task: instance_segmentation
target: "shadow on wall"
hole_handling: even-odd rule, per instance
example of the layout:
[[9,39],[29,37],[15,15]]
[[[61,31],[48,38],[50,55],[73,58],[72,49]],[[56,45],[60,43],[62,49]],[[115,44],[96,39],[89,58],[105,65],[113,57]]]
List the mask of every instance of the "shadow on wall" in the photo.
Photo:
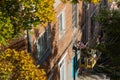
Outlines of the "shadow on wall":
[[52,77],[52,80],[60,80],[60,74],[59,67],[57,67],[55,68],[53,73],[54,73]]
[[[55,23],[52,27],[51,32],[51,37],[50,35],[51,39],[50,37],[51,41],[51,53],[45,61],[41,66],[42,67],[46,69],[49,74],[49,71],[52,71],[50,70],[51,68],[51,62],[55,61],[53,60],[56,56],[58,52],[58,48],[57,43],[55,36],[57,29],[56,31],[56,26]],[[53,65],[54,65],[54,64],[53,63]]]
[[82,34],[82,38],[81,39],[83,43],[86,43],[87,41],[87,7],[86,3],[82,2],[82,14],[79,14],[80,17],[81,15],[81,23],[80,21],[81,25],[80,23]]
[[[37,46],[35,42],[35,44],[33,42],[33,44],[32,56],[35,60],[36,62],[37,60]],[[39,29],[35,29],[34,27],[34,31],[35,37],[36,39],[39,35]]]
[[80,31],[81,31],[82,27],[83,19],[83,3],[82,1],[82,5],[80,9],[79,10],[78,17],[79,17],[78,21],[79,19],[78,23]]
[[57,55],[58,51],[58,47],[57,42],[55,38],[55,36],[57,29],[56,31],[56,26],[55,23],[51,30],[51,48],[53,49],[52,52],[52,58],[53,58]]

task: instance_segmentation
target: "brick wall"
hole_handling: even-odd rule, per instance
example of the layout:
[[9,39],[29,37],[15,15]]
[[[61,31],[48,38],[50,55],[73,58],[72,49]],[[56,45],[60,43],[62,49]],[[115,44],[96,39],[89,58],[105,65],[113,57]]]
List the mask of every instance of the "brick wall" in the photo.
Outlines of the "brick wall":
[[[68,53],[65,58],[66,58],[66,67],[68,67],[68,65],[70,62],[74,54],[73,55],[72,47],[74,35],[76,35],[76,40],[81,40],[81,36],[82,34],[80,28],[78,29],[77,27],[76,30],[75,29],[73,33],[72,26],[72,4],[69,3],[71,2],[68,2],[64,4],[62,3],[61,3],[55,8],[56,14],[57,17],[61,11],[65,8],[65,12],[66,16],[65,18],[66,22],[66,27],[65,25],[66,29],[65,34],[63,35],[61,39],[59,39],[59,34],[57,18],[56,16],[56,23],[52,24],[51,31],[52,35],[51,36],[52,43],[51,41],[52,45],[52,52],[51,56],[48,57],[50,58],[49,61],[47,60],[49,63],[50,61],[49,71],[52,72],[53,72],[53,78],[51,79],[56,80],[60,80],[60,76],[59,67],[58,63],[62,57],[63,57],[66,52]],[[78,22],[77,26],[80,27],[81,18],[82,14],[82,9],[81,11],[82,5],[81,1],[78,5]]]

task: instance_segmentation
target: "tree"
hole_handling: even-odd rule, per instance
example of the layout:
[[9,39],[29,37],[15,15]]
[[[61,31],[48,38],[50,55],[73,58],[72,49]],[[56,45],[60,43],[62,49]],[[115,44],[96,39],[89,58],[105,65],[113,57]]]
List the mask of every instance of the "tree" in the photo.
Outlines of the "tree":
[[5,45],[7,41],[11,40],[10,39],[15,37],[16,36],[24,33],[24,30],[30,29],[34,27],[39,24],[41,24],[45,26],[48,23],[46,22],[50,22],[54,20],[54,10],[53,6],[54,0],[0,0],[0,44],[4,44]]
[[[97,20],[98,20],[102,27],[103,37],[101,38],[101,42],[97,47],[101,52],[102,50],[103,55],[102,53],[103,57],[102,55],[101,58],[103,60],[101,60],[103,70],[102,68],[101,72],[102,70],[106,73],[112,78],[117,80],[117,77],[120,77],[119,72],[120,74],[120,66],[119,68],[120,62],[120,46],[119,48],[120,42],[119,43],[120,39],[120,10],[118,9],[114,9],[113,7],[113,10],[109,10],[103,9],[100,10],[100,14],[97,16]],[[101,66],[101,65],[98,65],[98,69]]]
[[46,74],[44,69],[38,69],[38,67],[34,65],[34,61],[33,60],[28,53],[23,52],[25,51],[21,51],[19,52],[14,50],[8,49],[7,50],[1,53],[0,56],[0,80],[14,80],[12,79],[17,80],[47,80]]
[[102,48],[103,46],[104,45],[104,52],[109,54],[110,55],[112,60],[115,64],[119,64],[120,56],[119,51],[120,53],[120,47],[119,49],[120,41],[119,43],[120,39],[120,11],[118,10],[107,10],[103,9],[99,15],[98,19],[101,24],[103,27],[104,35],[104,39],[105,43],[103,44],[102,43]]

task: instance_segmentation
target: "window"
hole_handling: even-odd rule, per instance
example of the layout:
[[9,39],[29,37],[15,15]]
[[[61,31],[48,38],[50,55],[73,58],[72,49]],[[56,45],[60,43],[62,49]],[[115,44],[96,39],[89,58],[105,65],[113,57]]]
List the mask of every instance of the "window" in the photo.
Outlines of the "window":
[[63,62],[60,63],[60,80],[65,80],[65,75],[66,77],[65,73],[66,75],[65,70],[66,70],[65,67],[65,59],[61,61]]
[[72,28],[75,29],[73,28],[77,27],[77,4],[72,4]]
[[42,59],[40,58],[46,53],[50,53],[50,27],[47,27],[44,33],[38,38],[37,43],[37,51],[38,57],[37,55],[38,59]]
[[65,32],[65,7],[62,12],[59,14],[58,19],[59,32],[59,38],[61,38]]
[[63,56],[59,62],[58,64],[60,68],[60,80],[67,80],[67,78],[66,75],[67,77],[66,70],[66,56],[68,53],[69,52],[65,52]]

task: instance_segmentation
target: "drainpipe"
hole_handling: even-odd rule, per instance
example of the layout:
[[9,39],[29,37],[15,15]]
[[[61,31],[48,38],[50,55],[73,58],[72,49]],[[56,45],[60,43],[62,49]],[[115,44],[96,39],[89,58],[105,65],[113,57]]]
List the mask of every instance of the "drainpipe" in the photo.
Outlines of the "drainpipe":
[[28,28],[27,30],[27,51],[30,53],[32,53],[32,50],[31,39]]

